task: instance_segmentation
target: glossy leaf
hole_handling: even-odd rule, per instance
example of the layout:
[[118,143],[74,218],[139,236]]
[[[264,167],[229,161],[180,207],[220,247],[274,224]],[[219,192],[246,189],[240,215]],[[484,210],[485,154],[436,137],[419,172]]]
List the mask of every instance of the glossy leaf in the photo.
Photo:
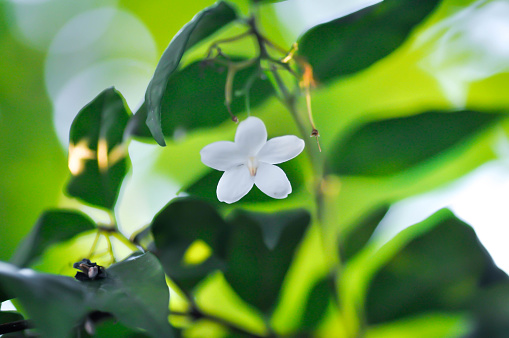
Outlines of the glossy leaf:
[[388,207],[382,207],[363,217],[363,218],[353,226],[352,230],[347,232],[344,236],[341,237],[340,250],[340,256],[342,261],[346,262],[350,259],[364,247],[371,237],[380,222],[388,211]]
[[90,218],[78,211],[64,210],[51,210],[42,214],[29,234],[19,246],[10,262],[20,267],[25,267],[29,265],[35,260],[51,245],[68,240],[77,235],[83,232],[95,229],[95,224]]
[[467,310],[474,298],[481,288],[504,281],[508,281],[507,276],[496,267],[488,253],[479,241],[473,229],[466,224],[456,218],[449,211],[449,216],[445,218],[430,231],[412,240],[378,272],[371,284],[366,301],[366,310],[368,323],[374,324],[397,319],[430,311],[438,311]]
[[124,132],[130,114],[120,93],[113,88],[105,90],[79,112],[73,122],[70,132],[69,165],[72,176],[67,188],[68,194],[96,206],[112,209],[116,202],[121,184],[126,174],[128,165],[127,148],[123,141]]
[[[212,65],[205,66],[200,62],[196,62],[172,74],[169,78],[160,102],[162,132],[166,138],[174,138],[181,134],[198,128],[213,127],[231,118],[225,105],[225,88],[227,71]],[[260,80],[256,66],[251,66],[236,73],[233,84],[233,93],[247,92],[249,97],[249,106],[253,108],[259,105],[273,92],[269,82]],[[147,137],[152,136],[145,122],[148,113],[146,101],[136,113],[129,125],[130,133],[136,136]],[[238,114],[246,109],[245,95],[233,97],[231,108],[233,114]],[[247,91],[245,86],[250,87]]]
[[463,142],[506,115],[495,113],[482,113],[474,111],[459,111],[455,112],[428,112],[412,116],[372,122],[362,126],[337,142],[328,157],[329,168],[333,173],[341,175],[391,175],[410,168],[428,160]]
[[[158,256],[162,263],[166,273],[184,290],[189,292],[199,282],[211,272],[225,267],[222,251],[225,245],[224,236],[228,230],[228,226],[215,209],[206,203],[197,200],[187,199],[178,199],[169,203],[154,219],[151,225]],[[184,256],[192,244],[198,240],[202,241],[211,248],[212,254],[200,264],[187,264],[184,260]]]
[[315,77],[322,82],[329,81],[337,77],[348,75],[362,70],[388,55],[401,45],[416,26],[427,16],[431,13],[440,1],[436,0],[386,0],[377,4],[341,18],[313,27],[299,39],[299,54],[307,59],[313,68]]
[[[239,212],[230,220],[231,228],[226,254],[227,268],[223,275],[241,298],[267,313],[272,310],[280,291],[285,276],[292,261],[294,254],[308,227],[310,220],[309,212],[302,210],[263,214],[248,212]],[[270,223],[272,229],[268,228]]]
[[139,255],[134,255],[123,261],[113,265],[106,270],[106,278],[83,282],[94,309],[113,314],[115,318],[128,327],[145,329],[152,337],[173,337],[173,330],[168,322],[169,310],[169,291],[165,279],[164,273],[158,260],[150,253]]
[[145,98],[147,113],[146,123],[154,138],[162,147],[165,143],[162,127],[162,113],[161,106],[168,82],[173,73],[177,70],[184,52],[191,47],[203,39],[209,36],[237,18],[235,11],[232,7],[225,2],[221,1],[205,9],[199,13],[187,24],[182,28],[172,40],[159,61],[152,79],[146,91]]
[[29,317],[43,336],[48,337],[68,337],[76,324],[82,320],[88,311],[85,305],[85,294],[81,285],[75,280],[69,277],[37,273],[31,270],[25,269],[21,270],[10,264],[0,262],[0,288],[15,296],[20,301]]

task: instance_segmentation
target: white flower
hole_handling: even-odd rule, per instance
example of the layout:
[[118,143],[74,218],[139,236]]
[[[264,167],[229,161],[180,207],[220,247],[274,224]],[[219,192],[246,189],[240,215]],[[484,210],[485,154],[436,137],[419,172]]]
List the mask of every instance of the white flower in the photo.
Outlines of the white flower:
[[284,171],[275,165],[289,160],[300,154],[304,148],[304,141],[296,136],[290,135],[273,138],[267,142],[267,133],[264,123],[257,117],[248,117],[245,121],[241,122],[236,130],[235,142],[221,141],[207,145],[200,151],[202,163],[212,168],[224,172],[217,186],[217,196],[220,202],[233,203],[239,200],[249,192],[254,185],[270,197],[279,199],[286,198],[292,191],[291,185]]

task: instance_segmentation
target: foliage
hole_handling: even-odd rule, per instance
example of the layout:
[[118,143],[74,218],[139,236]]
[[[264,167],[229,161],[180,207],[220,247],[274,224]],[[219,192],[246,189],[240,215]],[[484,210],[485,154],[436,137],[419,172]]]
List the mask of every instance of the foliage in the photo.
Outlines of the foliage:
[[[442,14],[438,1],[387,0],[359,11],[309,28],[291,48],[279,47],[279,41],[263,31],[276,0],[246,1],[252,11],[246,16],[236,3],[220,1],[203,9],[176,33],[159,60],[140,106],[133,115],[121,92],[112,87],[105,89],[79,111],[71,125],[69,139],[68,180],[64,189],[72,207],[46,209],[15,251],[9,251],[10,263],[0,262],[0,302],[11,300],[18,312],[0,311],[0,333],[31,330],[45,337],[88,336],[293,336],[390,337],[392,333],[402,336],[504,336],[508,326],[509,277],[497,267],[471,227],[445,208],[403,231],[382,245],[375,242],[376,232],[393,202],[449,182],[491,158],[492,135],[507,128],[506,112],[509,102],[484,100],[456,108],[444,99],[435,99],[436,87],[427,88],[428,101],[422,102],[412,96],[373,106],[363,84],[382,81],[374,75],[388,73],[389,78],[402,77],[417,52],[409,47],[420,27],[431,26]],[[235,123],[253,114],[265,120],[270,138],[295,132],[305,139],[306,154],[282,165],[294,190],[286,200],[274,200],[254,190],[236,204],[226,205],[217,201],[216,192],[220,174],[199,163],[199,149],[209,143],[233,138]],[[169,199],[148,224],[128,238],[117,220],[131,161],[127,145],[141,141],[166,147],[153,166],[181,185],[183,196]],[[354,94],[358,103],[339,113],[339,102]],[[109,221],[95,221],[97,211],[105,213]],[[72,264],[80,271],[75,279],[68,276]],[[384,103],[384,92],[371,95]],[[0,123],[5,105],[0,96]],[[2,40],[8,34],[0,23]],[[441,6],[454,6],[447,0]]]

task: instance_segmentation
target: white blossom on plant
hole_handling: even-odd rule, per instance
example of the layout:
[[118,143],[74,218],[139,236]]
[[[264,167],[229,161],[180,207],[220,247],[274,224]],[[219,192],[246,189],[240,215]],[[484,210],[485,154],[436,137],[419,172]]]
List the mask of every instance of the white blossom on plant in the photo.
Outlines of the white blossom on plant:
[[202,163],[212,168],[224,172],[217,186],[217,196],[219,200],[230,204],[239,200],[249,192],[254,184],[267,195],[273,198],[280,199],[286,198],[292,191],[291,185],[286,175],[282,169],[275,165],[292,159],[301,153],[304,148],[304,141],[296,136],[290,135],[273,138],[267,141],[267,133],[265,125],[258,117],[250,117],[241,122],[236,130],[235,142],[221,141],[207,145],[200,151]]

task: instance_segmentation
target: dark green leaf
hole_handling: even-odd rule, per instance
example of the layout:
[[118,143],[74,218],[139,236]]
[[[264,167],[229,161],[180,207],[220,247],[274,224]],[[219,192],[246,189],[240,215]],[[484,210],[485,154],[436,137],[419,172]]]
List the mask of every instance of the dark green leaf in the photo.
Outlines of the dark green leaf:
[[507,276],[496,267],[491,258],[477,238],[475,233],[471,227],[454,217],[452,213],[440,210],[446,217],[430,231],[413,240],[378,272],[371,284],[366,301],[367,320],[371,324],[379,323],[431,311],[460,311],[467,310],[474,298],[481,288],[503,281],[508,281]]
[[9,323],[17,321],[22,320],[24,319],[22,315],[18,313],[14,312],[6,311],[0,311],[0,324],[2,324]]
[[171,76],[177,68],[185,51],[203,39],[209,36],[237,18],[235,10],[225,2],[221,1],[205,9],[196,15],[189,23],[185,25],[173,39],[163,54],[157,66],[152,79],[146,91],[145,98],[147,113],[147,118],[146,123],[154,138],[161,146],[165,146],[165,142],[162,128],[161,113],[162,100],[165,93],[168,82]]
[[78,211],[64,210],[53,210],[45,212],[41,215],[36,224],[30,233],[19,246],[10,262],[21,267],[25,267],[29,265],[36,259],[50,246],[57,243],[65,241],[83,232],[95,229],[95,224],[90,218]]
[[25,269],[21,270],[10,264],[0,262],[0,287],[18,298],[30,318],[44,337],[69,337],[73,327],[83,319],[87,312],[85,304],[85,296],[82,286],[76,281],[69,277],[37,273],[31,270]]
[[[226,223],[208,203],[188,198],[174,200],[156,216],[152,224],[157,253],[167,274],[188,293],[206,276],[216,270],[223,270],[227,280],[243,299],[264,311],[269,311],[276,300],[285,276],[297,247],[302,239],[310,221],[310,215],[303,210],[266,214],[246,212],[238,213]],[[190,246],[199,240],[208,245],[212,253],[204,262],[194,265],[187,264],[182,260]]]
[[0,312],[0,336],[3,338],[13,337],[17,337],[17,338],[26,336],[23,330],[28,327],[28,321],[25,321],[22,315],[16,312],[4,311],[6,312]]
[[329,155],[328,160],[331,171],[340,175],[391,175],[410,168],[434,157],[466,140],[501,118],[506,115],[495,113],[483,113],[472,111],[459,111],[457,112],[429,112],[407,117],[372,122],[362,126],[337,143]]
[[94,326],[94,335],[89,335],[84,328],[82,329],[78,337],[82,337],[107,338],[112,337],[135,338],[150,337],[150,335],[142,333],[138,330],[135,330],[128,327],[119,322],[115,319],[107,319],[109,320],[102,321],[98,323]]
[[[241,298],[266,313],[272,310],[280,291],[282,283],[292,260],[295,252],[307,229],[310,221],[309,212],[302,210],[265,214],[247,212],[239,212],[230,220],[231,228],[226,254],[227,260],[227,268],[224,273],[227,280]],[[274,229],[268,229],[269,223]]]
[[509,331],[509,282],[504,282],[482,291],[478,294],[473,304],[472,309],[475,316],[475,328],[469,337],[479,337],[502,338],[506,338]]
[[[223,237],[227,230],[227,225],[214,208],[204,202],[190,199],[177,199],[168,204],[154,219],[152,225],[152,230],[158,255],[167,274],[184,290],[189,292],[194,286],[212,271],[224,268],[225,264],[221,257],[225,243]],[[197,240],[201,240],[210,247],[213,252],[202,264],[186,264],[183,257],[191,245]]]
[[322,82],[328,81],[334,78],[354,73],[364,69],[388,55],[403,43],[411,32],[436,6],[441,1],[437,0],[386,0],[380,3],[346,16],[312,28],[299,40],[299,53],[307,59],[313,67],[316,78]]
[[316,283],[309,294],[304,313],[301,318],[301,322],[299,326],[301,331],[309,333],[313,332],[317,328],[324,316],[330,303],[334,300],[334,282],[328,279],[322,279]]
[[365,217],[361,219],[358,223],[353,226],[352,230],[348,232],[341,238],[340,249],[340,256],[342,261],[346,262],[364,247],[371,237],[377,226],[388,211],[388,207],[381,207]]
[[94,309],[113,314],[120,322],[129,327],[145,329],[152,337],[173,337],[173,330],[168,322],[169,310],[169,292],[160,263],[152,254],[134,255],[124,261],[113,265],[105,271],[108,277],[82,283],[88,288],[89,300]]
[[[168,80],[161,102],[161,119],[162,131],[165,136],[171,138],[176,137],[175,131],[189,132],[195,129],[216,126],[230,118],[225,105],[225,86],[227,73],[225,69],[216,69],[211,65],[205,66],[198,62],[192,64],[181,70],[174,73]],[[233,93],[248,92],[249,106],[253,108],[262,103],[273,92],[269,83],[259,78],[256,66],[251,66],[236,73],[233,85]],[[130,123],[130,133],[143,137],[151,137],[145,122],[147,115],[147,106],[145,102],[135,115]],[[233,114],[238,114],[246,109],[245,96],[233,97],[231,108]],[[250,87],[247,91],[246,86]]]
[[123,142],[124,131],[130,115],[125,105],[123,97],[113,87],[105,90],[79,112],[72,124],[70,134],[69,165],[72,177],[67,187],[67,192],[71,195],[96,206],[113,209],[116,201],[121,184],[126,174],[128,165],[127,148]]
[[5,289],[1,288],[0,289],[0,303],[2,302],[13,298]]

